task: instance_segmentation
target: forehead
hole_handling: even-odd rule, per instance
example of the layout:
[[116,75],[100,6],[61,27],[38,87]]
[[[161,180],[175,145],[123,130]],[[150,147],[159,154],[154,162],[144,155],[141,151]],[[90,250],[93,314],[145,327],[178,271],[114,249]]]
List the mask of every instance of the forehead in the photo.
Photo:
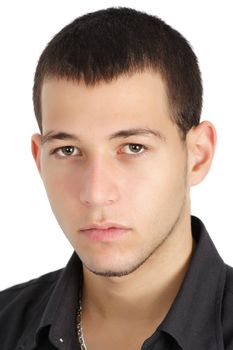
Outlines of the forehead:
[[148,71],[128,75],[123,75],[110,82],[100,82],[94,85],[88,86],[82,81],[73,81],[62,79],[51,78],[46,80],[42,86],[41,101],[43,130],[45,130],[65,127],[65,125],[79,123],[79,127],[84,127],[87,123],[89,128],[98,125],[104,128],[108,125],[119,124],[120,129],[122,123],[129,127],[150,126],[150,122],[157,122],[157,126],[170,121],[168,104],[165,84],[159,73]]

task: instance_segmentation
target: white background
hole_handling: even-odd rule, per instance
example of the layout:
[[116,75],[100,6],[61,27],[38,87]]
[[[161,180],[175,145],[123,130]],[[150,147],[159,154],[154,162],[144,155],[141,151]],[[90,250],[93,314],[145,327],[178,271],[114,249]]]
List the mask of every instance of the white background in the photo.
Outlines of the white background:
[[199,59],[204,85],[204,104],[202,120],[210,120],[217,128],[218,142],[214,161],[210,172],[203,183],[192,189],[192,214],[200,217],[204,222],[220,254],[228,264],[233,265],[233,227],[232,223],[233,207],[232,203],[233,195],[233,156],[233,114],[232,110],[233,80],[233,29],[231,1],[207,1],[167,0],[149,1],[145,0],[121,1],[92,1],[24,0],[18,1],[2,0],[0,6],[0,148],[1,153],[0,162],[0,289],[19,283],[64,266],[72,253],[72,249],[52,214],[43,185],[31,155],[30,144],[31,134],[38,131],[34,115],[32,101],[32,92],[33,76],[38,58],[45,46],[58,31],[75,18],[87,12],[113,6],[129,6],[158,16],[183,34],[190,42]]

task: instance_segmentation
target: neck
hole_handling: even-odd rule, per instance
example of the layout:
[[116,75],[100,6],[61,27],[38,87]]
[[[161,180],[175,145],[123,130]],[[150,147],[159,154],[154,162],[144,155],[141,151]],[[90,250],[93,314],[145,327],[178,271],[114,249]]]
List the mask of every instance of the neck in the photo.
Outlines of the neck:
[[84,272],[83,308],[87,314],[96,314],[105,319],[123,319],[132,322],[136,320],[154,320],[155,314],[159,324],[167,313],[179,290],[189,266],[195,243],[192,238],[190,216],[183,219],[178,227],[174,231],[142,266],[132,273],[126,276],[118,277],[106,277],[95,275],[84,267]]

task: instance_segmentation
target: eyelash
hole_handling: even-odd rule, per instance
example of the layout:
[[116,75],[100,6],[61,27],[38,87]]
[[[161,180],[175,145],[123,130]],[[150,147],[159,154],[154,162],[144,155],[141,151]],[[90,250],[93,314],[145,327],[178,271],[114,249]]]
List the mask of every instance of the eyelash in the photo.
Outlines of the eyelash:
[[[58,155],[58,151],[61,151],[65,149],[65,148],[69,148],[78,149],[78,148],[74,146],[69,145],[67,146],[58,147],[54,149],[50,152],[51,155],[55,155],[59,157],[60,158],[66,159],[71,157],[77,156],[72,154],[70,155],[62,155],[64,156]],[[138,157],[144,155],[145,151],[149,148],[144,145],[136,143],[128,143],[121,146],[123,147],[128,146],[132,146],[132,145],[136,146],[140,146],[143,150],[144,148],[144,152],[128,154],[126,152],[126,155],[129,155],[134,157]]]

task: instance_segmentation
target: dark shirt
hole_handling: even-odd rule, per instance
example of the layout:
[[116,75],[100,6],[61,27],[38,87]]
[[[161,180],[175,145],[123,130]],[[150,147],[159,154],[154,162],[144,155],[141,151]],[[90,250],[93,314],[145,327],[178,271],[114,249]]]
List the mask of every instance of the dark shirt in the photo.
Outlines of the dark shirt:
[[[192,215],[192,234],[196,242],[196,247],[187,273],[180,289],[166,317],[151,337],[145,340],[142,347],[143,350],[216,350],[233,350],[233,269],[224,263],[219,255],[202,222]],[[6,289],[0,293],[0,350],[7,350],[49,350],[53,349],[68,350],[80,349],[76,334],[76,315],[78,294],[82,284],[82,264],[75,252],[65,268],[42,276],[29,282]],[[114,333],[111,339],[114,343]],[[101,324],[97,326],[101,329]]]

